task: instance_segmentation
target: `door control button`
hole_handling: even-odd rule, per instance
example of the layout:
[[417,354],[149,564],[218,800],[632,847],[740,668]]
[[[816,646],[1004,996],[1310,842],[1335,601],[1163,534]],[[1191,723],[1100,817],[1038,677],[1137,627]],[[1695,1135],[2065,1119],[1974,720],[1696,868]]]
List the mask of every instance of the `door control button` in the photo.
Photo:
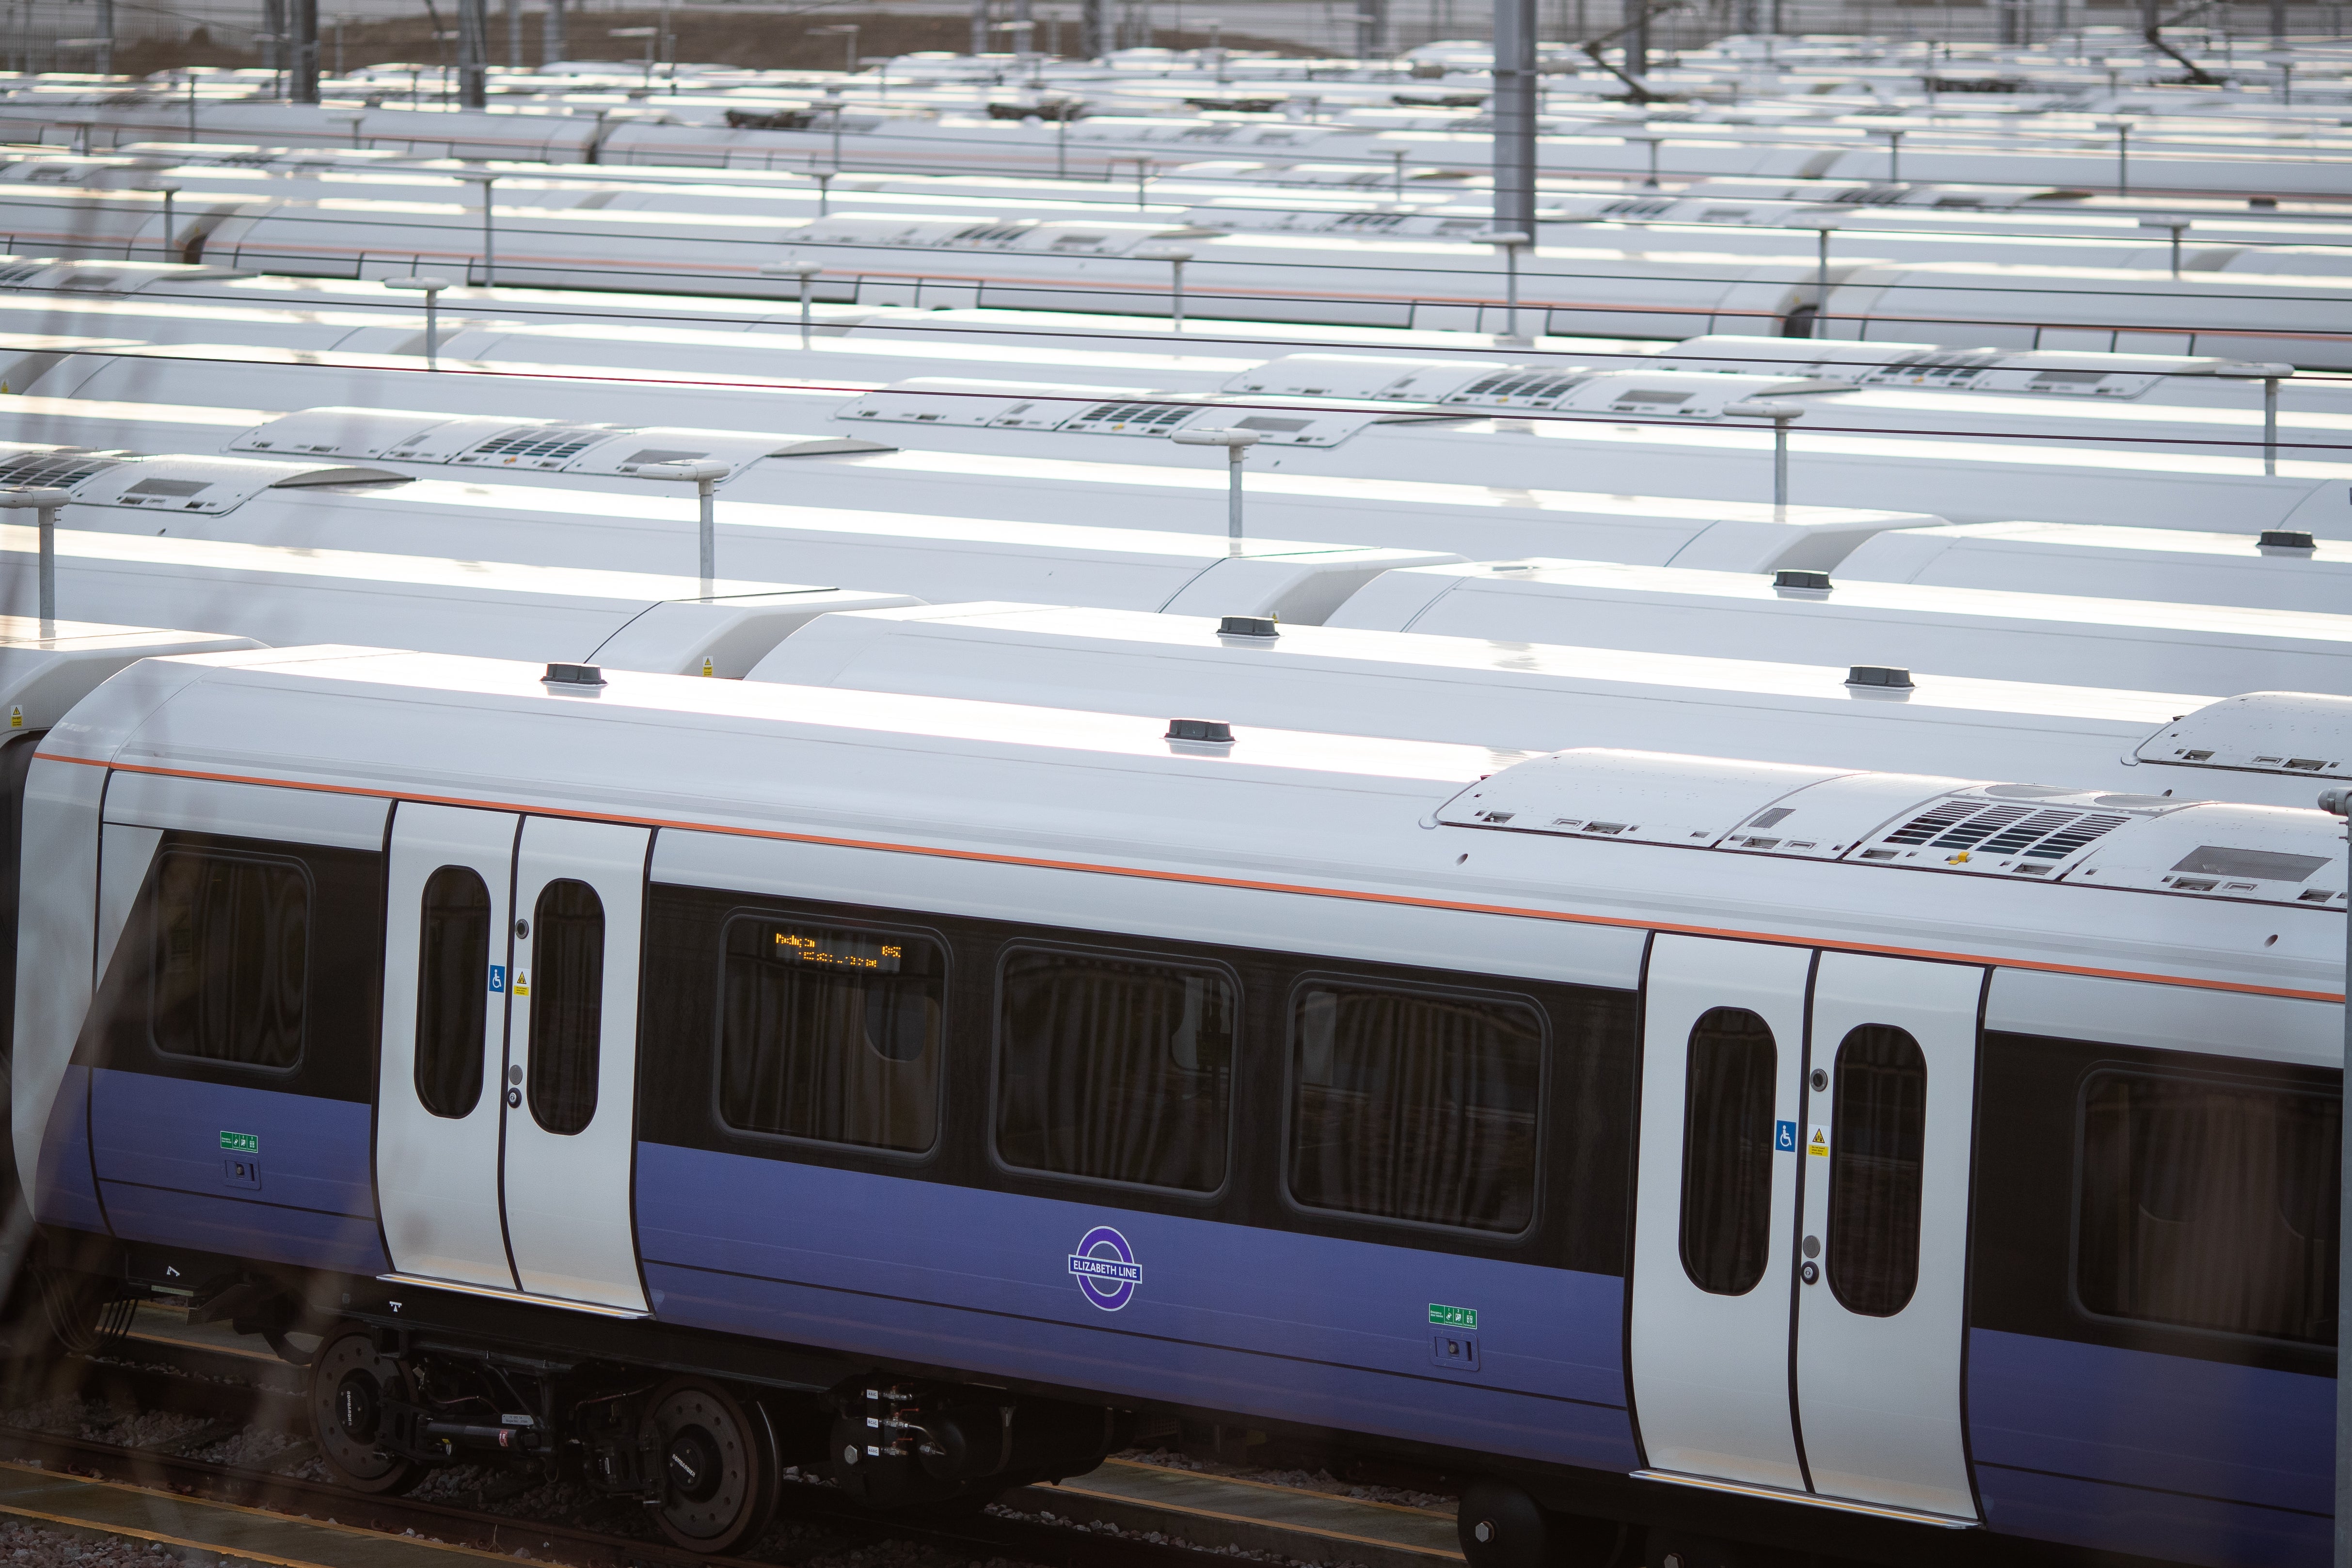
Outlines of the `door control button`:
[[1801,1267],[1801,1275],[1804,1283],[1810,1286],[1819,1282],[1821,1270],[1817,1263],[1808,1260]]
[[1811,1089],[1817,1092],[1826,1092],[1829,1082],[1827,1070],[1817,1068],[1811,1072],[1810,1081]]
[[520,1088],[509,1087],[506,1092],[506,1101],[509,1109],[520,1107],[522,1097]]

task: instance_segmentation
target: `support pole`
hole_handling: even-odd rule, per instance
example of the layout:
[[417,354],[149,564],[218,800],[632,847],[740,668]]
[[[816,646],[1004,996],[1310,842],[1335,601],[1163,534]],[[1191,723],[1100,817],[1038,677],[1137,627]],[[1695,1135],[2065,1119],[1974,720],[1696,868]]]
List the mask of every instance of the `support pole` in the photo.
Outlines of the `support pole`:
[[384,279],[385,288],[405,292],[422,292],[425,298],[425,354],[428,371],[437,371],[438,332],[437,328],[437,294],[451,286],[451,279],[419,274]]
[[290,0],[289,19],[289,98],[295,102],[313,104],[320,102],[320,24],[318,0]]
[[2181,276],[2182,234],[2191,224],[2190,218],[2177,216],[2141,218],[2137,226],[2145,231],[2161,231],[2168,234],[2170,276],[2177,279]]
[[[479,110],[487,107],[488,35],[488,0],[458,0],[458,99],[461,108]],[[294,0],[298,7],[309,9],[315,19],[315,0]]]
[[1723,412],[1731,417],[1771,420],[1774,428],[1773,504],[1777,509],[1785,509],[1789,503],[1789,424],[1806,412],[1801,405],[1784,402],[1747,400],[1727,405]]
[[1531,235],[1524,231],[1491,231],[1474,236],[1478,242],[1492,245],[1504,252],[1506,268],[1507,330],[1497,342],[1514,346],[1527,346],[1529,340],[1519,333],[1517,261],[1518,251],[1531,243]]
[[[483,286],[489,288],[496,286],[496,269],[493,188],[499,175],[483,173],[467,173],[459,177],[480,185],[482,198],[483,249]],[[482,0],[474,0],[478,5]]]
[[1493,230],[1530,235],[1534,233],[1537,172],[1537,0],[1493,0],[1493,88],[1489,108],[1493,123],[1493,203],[1490,219]]
[[638,476],[656,480],[695,483],[698,505],[698,564],[701,595],[707,599],[714,595],[716,583],[715,484],[732,472],[730,464],[705,460],[701,461],[646,465],[637,470]]
[[17,488],[0,491],[0,507],[14,509],[36,508],[38,530],[37,608],[42,637],[53,636],[57,613],[56,604],[55,528],[58,510],[71,501],[70,492],[58,488]]
[[1171,314],[1172,332],[1180,334],[1183,331],[1183,270],[1185,264],[1193,258],[1193,252],[1175,247],[1156,246],[1140,248],[1133,254],[1136,259],[1150,262],[1163,262],[1171,266]]
[[1171,441],[1182,445],[1223,446],[1227,450],[1229,473],[1228,505],[1229,557],[1241,557],[1244,547],[1244,466],[1247,449],[1261,438],[1256,432],[1235,428],[1179,429],[1172,433]]
[[765,276],[790,277],[797,279],[800,311],[800,340],[803,350],[811,348],[812,328],[812,298],[813,279],[822,272],[822,267],[797,256],[778,263],[763,265],[760,270]]
[[2294,373],[2294,367],[2282,363],[2248,363],[2220,366],[2214,373],[2221,377],[2236,380],[2259,380],[2263,382],[2264,392],[2263,471],[2267,477],[2277,474],[2278,449],[2278,401],[2280,382]]

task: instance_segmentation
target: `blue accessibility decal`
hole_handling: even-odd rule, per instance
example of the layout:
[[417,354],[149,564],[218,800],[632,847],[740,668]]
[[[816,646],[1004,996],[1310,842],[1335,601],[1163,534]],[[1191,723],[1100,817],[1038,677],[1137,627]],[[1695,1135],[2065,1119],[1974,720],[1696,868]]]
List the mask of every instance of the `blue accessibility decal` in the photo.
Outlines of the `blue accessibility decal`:
[[1792,1121],[1778,1121],[1775,1124],[1775,1149],[1779,1152],[1794,1152],[1797,1147],[1797,1124]]
[[1142,1274],[1127,1240],[1116,1228],[1105,1226],[1089,1230],[1067,1261],[1068,1270],[1076,1279],[1087,1301],[1105,1312],[1117,1312],[1130,1303]]

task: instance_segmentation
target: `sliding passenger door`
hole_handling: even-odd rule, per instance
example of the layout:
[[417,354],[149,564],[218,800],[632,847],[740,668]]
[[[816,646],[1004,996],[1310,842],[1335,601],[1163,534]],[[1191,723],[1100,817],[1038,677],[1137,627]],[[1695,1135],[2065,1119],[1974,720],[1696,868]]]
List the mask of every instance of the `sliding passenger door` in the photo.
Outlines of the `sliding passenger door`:
[[376,1162],[379,1202],[394,1271],[419,1279],[630,1311],[644,1311],[631,1216],[637,972],[647,831],[604,824],[401,802],[393,823]]
[[1633,1297],[1629,1345],[1642,1437],[1653,1470],[1802,1490],[1806,1484],[1792,1427],[1790,1368],[1793,1226],[1797,1208],[1796,1128],[1803,1069],[1805,991],[1814,955],[1807,948],[1662,935],[1654,939],[1646,976]]
[[526,1293],[634,1311],[646,1309],[636,1258],[632,1207],[638,973],[649,834],[647,829],[531,816],[524,821],[515,856],[512,995],[504,1099],[507,1122],[503,1189],[516,1281]]
[[1963,1445],[1960,1393],[1976,1059],[1983,968],[1824,952],[1814,980],[1801,1251],[1795,1370],[1802,1447],[1817,1493],[1964,1519],[1977,1517]]
[[379,1203],[393,1267],[401,1273],[470,1285],[514,1289],[499,1196],[512,859],[521,819],[516,814],[402,802],[395,808],[387,872],[387,948],[378,1103],[376,1168]]

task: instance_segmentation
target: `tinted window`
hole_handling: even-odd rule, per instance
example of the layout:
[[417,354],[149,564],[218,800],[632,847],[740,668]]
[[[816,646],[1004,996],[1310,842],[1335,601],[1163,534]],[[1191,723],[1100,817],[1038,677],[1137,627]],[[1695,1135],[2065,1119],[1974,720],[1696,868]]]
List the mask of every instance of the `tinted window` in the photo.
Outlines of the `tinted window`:
[[1704,1291],[1741,1295],[1759,1282],[1769,1260],[1777,1051],[1774,1038],[1764,1019],[1746,1009],[1715,1009],[1697,1020],[1689,1037],[1686,1069],[1686,1116],[1680,1247],[1687,1276]]
[[1927,1080],[1925,1058],[1914,1037],[1895,1026],[1863,1025],[1851,1031],[1838,1048],[1835,1069],[1826,1262],[1829,1281],[1840,1302],[1857,1314],[1890,1317],[1906,1306],[1917,1283]]
[[489,954],[490,898],[480,874],[467,867],[442,866],[427,881],[422,895],[415,1078],[420,1103],[434,1114],[455,1118],[468,1115],[478,1103],[482,1084]]
[[551,882],[540,893],[533,916],[528,1096],[534,1119],[550,1133],[575,1134],[592,1121],[597,1103],[604,922],[600,898],[586,883],[568,879]]
[[1533,1219],[1543,1027],[1533,1008],[1504,999],[1471,998],[1374,987],[1318,982],[1302,986],[1294,995],[1291,1022],[1292,1082],[1288,1182],[1295,1199],[1310,1207],[1502,1233],[1523,1231]]
[[154,1048],[166,1054],[284,1070],[296,1067],[301,1057],[310,931],[310,883],[295,862],[205,852],[167,852],[160,859],[152,933],[151,1028]]
[[908,1151],[929,1149],[935,1138],[939,1109],[943,957],[930,940],[747,917],[727,924],[720,1024],[719,1102],[722,1121],[741,1130]]
[[2076,1281],[2083,1306],[2105,1315],[2323,1345],[2336,1343],[2341,1100],[2336,1095],[2110,1071],[2094,1074],[2085,1087],[2080,1135]]
[[1224,1180],[1235,989],[1222,971],[1187,966],[1014,949],[1001,972],[996,1138],[999,1157],[1016,1167],[1201,1192],[1215,1190]]

